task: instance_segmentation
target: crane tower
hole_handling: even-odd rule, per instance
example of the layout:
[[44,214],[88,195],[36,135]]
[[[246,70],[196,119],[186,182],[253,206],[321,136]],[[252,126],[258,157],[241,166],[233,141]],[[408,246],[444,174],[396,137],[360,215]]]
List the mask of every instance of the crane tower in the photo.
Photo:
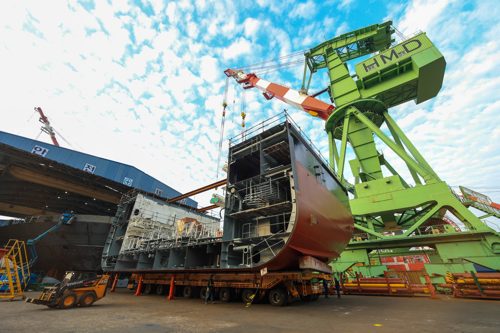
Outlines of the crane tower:
[[[417,248],[425,248],[432,252],[432,261],[425,267],[428,273],[438,277],[450,272],[460,272],[474,270],[478,267],[500,271],[500,236],[467,208],[431,167],[389,113],[390,108],[412,100],[417,104],[431,99],[437,95],[442,85],[446,64],[444,57],[423,31],[394,46],[392,21],[380,24],[376,24],[344,34],[324,42],[306,52],[303,80],[300,90],[287,89],[238,70],[225,70],[226,75],[233,77],[246,88],[256,87],[263,91],[266,98],[275,97],[289,104],[295,105],[307,112],[326,120],[325,129],[328,136],[330,166],[341,181],[352,193],[350,204],[355,220],[356,233],[347,249],[333,265],[336,271],[344,271],[353,267],[369,275],[378,274],[384,267],[381,262],[374,264],[370,254],[374,249],[404,252]],[[331,103],[322,104],[319,111],[308,108],[316,98],[307,94],[314,74],[325,69],[330,80],[327,89]],[[381,142],[395,154],[406,167],[411,178],[406,180],[381,152],[376,142]],[[348,162],[354,181],[352,185],[346,178],[347,150],[352,149],[355,157]],[[350,72],[347,62],[374,54],[369,58],[354,65],[355,73]],[[450,214],[463,225],[463,230],[458,230],[451,224],[446,222]]]

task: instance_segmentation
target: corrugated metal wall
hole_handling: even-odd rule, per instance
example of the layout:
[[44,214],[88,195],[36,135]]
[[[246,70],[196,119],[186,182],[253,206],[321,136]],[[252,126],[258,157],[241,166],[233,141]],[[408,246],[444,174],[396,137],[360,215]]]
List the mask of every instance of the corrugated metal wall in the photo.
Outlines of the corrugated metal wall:
[[[182,194],[167,185],[132,166],[91,155],[73,150],[38,141],[12,134],[0,131],[0,142],[14,147],[46,158],[111,180],[125,185],[159,195],[164,198],[171,198]],[[197,207],[197,202],[191,199],[186,199],[184,203],[193,207]]]

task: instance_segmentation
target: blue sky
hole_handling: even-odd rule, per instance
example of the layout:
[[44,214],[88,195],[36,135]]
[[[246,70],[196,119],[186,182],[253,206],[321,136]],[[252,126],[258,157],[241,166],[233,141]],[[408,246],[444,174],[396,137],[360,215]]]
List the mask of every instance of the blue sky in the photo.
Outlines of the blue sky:
[[[391,110],[393,116],[443,179],[453,186],[464,185],[486,193],[500,202],[500,147],[500,102],[498,95],[500,84],[499,6],[496,1],[261,1],[128,1],[82,1],[47,5],[42,1],[0,3],[0,92],[2,99],[0,129],[33,138],[39,133],[38,124],[32,112],[34,106],[40,106],[46,111],[54,126],[76,149],[137,166],[183,192],[215,180],[218,138],[225,77],[222,70],[229,67],[240,67],[293,54],[287,61],[299,62],[302,58],[300,52],[344,32],[390,19],[405,36],[424,30],[445,56],[447,63],[444,86],[437,98],[419,105],[410,102]],[[255,124],[287,107],[278,101],[266,101],[257,91],[247,91],[244,98],[248,126]],[[322,121],[295,110],[290,110],[295,120],[323,151],[327,146]],[[225,137],[236,135],[240,130],[241,90],[231,84],[229,94],[230,102]],[[302,64],[263,74],[263,78],[300,89]],[[321,88],[327,74],[317,76],[312,86]]]

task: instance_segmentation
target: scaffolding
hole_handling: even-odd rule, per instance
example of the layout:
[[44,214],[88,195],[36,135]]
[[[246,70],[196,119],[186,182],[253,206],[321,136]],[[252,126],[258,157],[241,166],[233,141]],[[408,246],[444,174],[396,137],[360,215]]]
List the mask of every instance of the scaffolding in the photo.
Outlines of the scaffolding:
[[0,248],[0,299],[14,300],[16,298],[24,299],[24,290],[27,286],[29,282],[30,270],[27,252],[25,242],[13,239],[10,239],[4,248]]

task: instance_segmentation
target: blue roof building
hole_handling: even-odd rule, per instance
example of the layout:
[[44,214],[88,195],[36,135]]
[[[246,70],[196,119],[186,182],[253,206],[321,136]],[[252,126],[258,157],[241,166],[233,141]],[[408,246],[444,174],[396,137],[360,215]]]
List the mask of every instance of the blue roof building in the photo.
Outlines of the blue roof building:
[[[43,142],[0,131],[0,142],[13,147],[54,161],[110,180],[134,188],[154,194],[165,199],[174,197],[180,195],[181,193],[142,171],[132,166],[118,162],[99,157]],[[182,201],[182,203],[197,208],[197,202],[189,198]]]

